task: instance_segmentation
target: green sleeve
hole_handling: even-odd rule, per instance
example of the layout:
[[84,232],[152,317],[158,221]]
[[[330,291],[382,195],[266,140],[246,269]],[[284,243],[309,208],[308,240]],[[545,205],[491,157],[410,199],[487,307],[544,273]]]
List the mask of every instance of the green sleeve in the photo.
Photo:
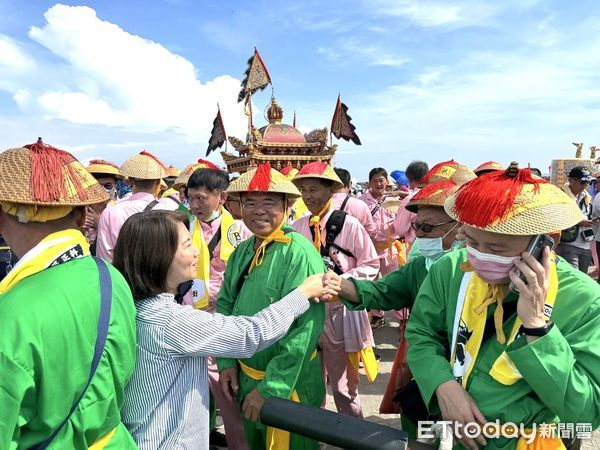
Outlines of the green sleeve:
[[[232,282],[237,282],[238,276],[235,275],[239,270],[236,256],[241,255],[243,246],[242,244],[235,249],[230,258],[225,271],[223,281],[216,303],[216,312],[228,316],[232,314],[235,304],[236,298],[233,294]],[[229,368],[237,367],[237,360],[233,358],[225,358],[221,357],[216,359],[217,367],[219,372]]]
[[[289,399],[295,387],[304,364],[308,361],[316,349],[324,325],[325,309],[323,304],[311,303],[309,310],[301,316],[293,323],[285,337],[278,342],[280,352],[270,360],[265,371],[265,378],[258,384],[257,388],[264,398],[274,396]],[[286,278],[282,290],[282,297],[296,288],[310,275],[324,272],[324,267],[321,256],[311,247],[304,251],[300,248],[293,250],[290,264],[286,264],[283,269],[289,274]]]
[[376,281],[360,280],[349,278],[350,281],[354,283],[359,301],[359,303],[352,303],[343,299],[341,300],[349,310],[355,310],[372,309],[389,311],[390,310],[397,310],[407,307],[411,308],[418,293],[419,288],[428,273],[424,263],[424,258],[420,257],[399,268],[380,279]]
[[[35,386],[33,380],[28,372],[13,360],[4,354],[0,352],[0,374],[2,374],[0,381],[0,416],[0,448],[5,449],[18,449],[20,441],[20,429],[26,425],[31,417],[36,413],[32,408],[35,404],[34,400],[35,390]],[[31,408],[26,406],[31,404]]]
[[[555,324],[548,334],[528,344],[525,336],[521,336],[509,346],[507,353],[523,377],[539,397],[541,401],[566,423],[591,423],[594,430],[600,425],[600,301],[597,300],[591,305],[571,332],[563,334]],[[578,299],[577,294],[572,299]]]
[[448,339],[446,315],[451,312],[447,311],[446,298],[441,281],[443,267],[436,263],[431,268],[419,291],[408,321],[406,331],[406,337],[409,347],[407,358],[408,365],[419,387],[422,397],[430,412],[434,414],[438,412],[437,400],[434,394],[437,387],[444,382],[454,379],[449,361],[446,357],[445,347]]

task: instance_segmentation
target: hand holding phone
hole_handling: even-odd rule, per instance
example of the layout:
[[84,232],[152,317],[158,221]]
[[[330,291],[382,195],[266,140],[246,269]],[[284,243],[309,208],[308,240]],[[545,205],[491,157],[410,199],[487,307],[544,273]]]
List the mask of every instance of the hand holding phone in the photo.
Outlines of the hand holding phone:
[[[544,248],[548,246],[551,250],[554,245],[554,240],[549,236],[545,234],[537,235],[532,238],[526,250],[525,251],[531,255],[534,259],[540,262],[542,257]],[[518,269],[516,275],[527,285],[527,281]],[[518,292],[518,291],[512,282],[511,282],[509,287],[512,292]]]

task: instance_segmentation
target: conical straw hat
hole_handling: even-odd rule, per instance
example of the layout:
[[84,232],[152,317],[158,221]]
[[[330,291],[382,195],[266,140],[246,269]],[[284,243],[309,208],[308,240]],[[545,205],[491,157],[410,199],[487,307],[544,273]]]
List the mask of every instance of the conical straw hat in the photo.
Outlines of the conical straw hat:
[[203,168],[209,168],[215,170],[221,170],[215,165],[209,161],[200,159],[195,163],[190,164],[184,168],[177,177],[173,184],[172,188],[178,190],[182,187],[186,186],[192,174],[197,170]]
[[111,162],[105,160],[98,159],[94,160],[91,160],[87,168],[88,172],[92,174],[105,174],[112,175],[116,178],[121,179],[124,177],[120,173],[117,165]]
[[118,171],[124,176],[130,178],[145,180],[155,180],[165,178],[168,176],[166,167],[164,165],[157,157],[145,151],[143,151],[126,160]]
[[465,184],[445,202],[444,207],[448,215],[460,222],[476,228],[491,232],[510,235],[532,235],[552,233],[566,229],[582,221],[584,217],[576,203],[559,188],[534,175],[527,169],[520,170],[515,162],[507,170],[490,172]]
[[226,192],[234,196],[238,196],[242,193],[251,192],[268,192],[285,194],[289,198],[297,198],[302,196],[294,184],[279,172],[271,167],[269,163],[263,163],[256,168],[242,174],[239,178],[232,182]]
[[340,189],[344,186],[340,179],[331,166],[326,163],[317,161],[306,164],[300,170],[294,177],[292,181],[295,183],[300,180],[311,178],[325,179],[333,182],[334,189]]
[[69,153],[38,141],[38,143],[19,148],[8,149],[0,154],[0,201],[25,205],[62,206],[80,206],[96,204],[109,200],[109,196],[105,190],[75,157]]

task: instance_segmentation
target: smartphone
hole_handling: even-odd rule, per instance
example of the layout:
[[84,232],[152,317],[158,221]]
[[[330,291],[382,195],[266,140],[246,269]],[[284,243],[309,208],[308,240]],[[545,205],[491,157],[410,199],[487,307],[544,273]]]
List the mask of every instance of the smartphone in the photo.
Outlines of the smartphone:
[[[541,258],[545,247],[549,247],[551,250],[554,245],[554,240],[549,236],[545,234],[537,235],[532,238],[526,250],[525,251],[535,258],[537,261],[541,262]],[[517,271],[517,275],[523,282],[527,284],[527,281],[518,269]],[[509,287],[512,292],[518,292],[518,289],[515,287],[513,282],[511,282]]]

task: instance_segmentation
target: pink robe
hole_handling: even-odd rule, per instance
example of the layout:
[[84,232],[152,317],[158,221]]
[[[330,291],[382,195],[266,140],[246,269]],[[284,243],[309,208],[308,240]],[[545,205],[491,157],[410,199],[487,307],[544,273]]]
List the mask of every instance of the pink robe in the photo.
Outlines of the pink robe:
[[[380,206],[375,214],[372,216],[375,226],[374,232],[370,234],[372,240],[375,245],[380,262],[380,272],[382,276],[386,275],[394,270],[398,267],[397,251],[393,245],[391,255],[388,249],[388,244],[389,240],[394,241],[398,239],[398,234],[395,230],[394,225],[396,214]],[[369,191],[358,199],[366,203],[370,212],[379,204],[379,200],[375,199]]]
[[406,206],[420,189],[417,189],[412,192],[402,201],[394,222],[394,228],[396,232],[400,237],[404,237],[405,242],[412,244],[417,236],[412,226],[416,219],[416,213],[409,212],[406,208]]
[[[375,347],[368,316],[366,311],[349,312],[341,302],[326,303],[326,316],[324,329],[321,338],[322,355],[324,370],[329,379],[337,409],[341,413],[362,418],[362,412],[358,390],[359,372],[348,362],[347,353],[359,351],[367,347]],[[347,256],[334,248],[330,249],[329,256],[341,269],[343,278],[349,278],[374,280],[379,270],[379,263],[377,253],[365,229],[356,218],[348,215],[345,220],[344,227],[333,243],[352,253],[354,257]],[[312,241],[309,221],[311,216],[305,216],[296,221],[292,227]],[[325,225],[333,210],[332,208],[321,220],[321,233],[322,245],[325,246]]]
[[[369,207],[362,201],[354,197],[350,196],[347,201],[344,210],[346,212],[350,215],[358,219],[370,236],[375,232],[375,224],[371,215]],[[331,199],[333,209],[339,210],[348,195],[345,193],[341,192],[339,193],[334,193]]]
[[[134,214],[143,211],[151,201],[157,200],[152,194],[140,192],[132,195],[117,202],[111,207],[104,210],[101,215],[98,224],[98,231],[96,243],[96,255],[112,263],[113,259],[113,252],[121,227],[128,218]],[[156,210],[174,210],[179,206],[174,202],[170,200],[160,199],[156,205],[151,209]]]

